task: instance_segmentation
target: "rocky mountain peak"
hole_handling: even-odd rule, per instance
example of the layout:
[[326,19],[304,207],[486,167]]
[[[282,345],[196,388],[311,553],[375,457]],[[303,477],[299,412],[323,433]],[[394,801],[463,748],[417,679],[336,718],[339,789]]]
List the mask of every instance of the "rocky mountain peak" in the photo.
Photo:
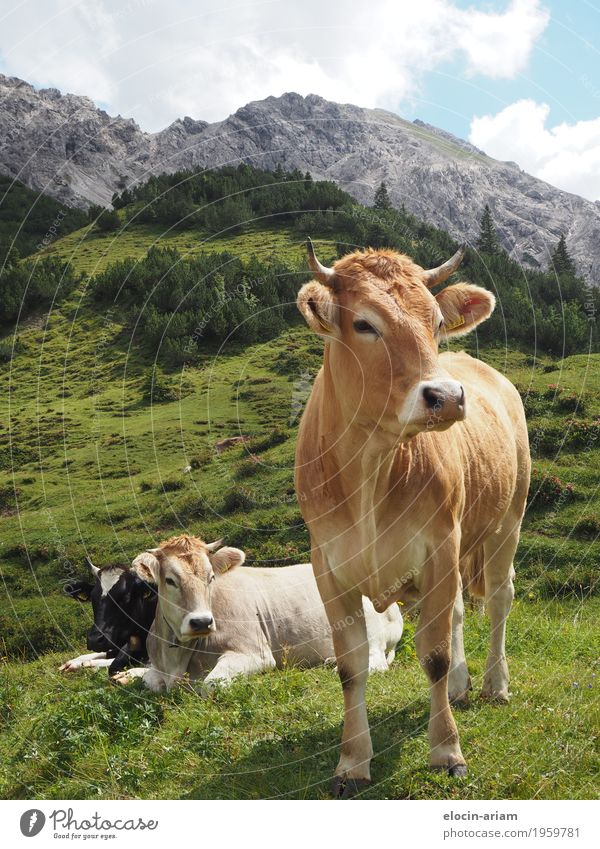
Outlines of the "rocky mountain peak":
[[249,103],[224,120],[212,124],[187,116],[155,134],[144,133],[132,118],[111,117],[85,96],[62,94],[55,89],[37,89],[19,78],[0,76],[0,170],[71,205],[85,206],[92,202],[109,205],[112,195],[126,183],[147,179],[149,174],[186,168],[209,167],[246,162],[261,167],[310,170],[316,179],[333,179],[362,202],[371,204],[375,188],[385,179],[392,201],[462,240],[474,242],[485,203],[492,208],[500,240],[517,260],[544,267],[562,232],[580,272],[594,281],[600,281],[600,205],[560,190],[523,172],[515,163],[496,161],[468,142],[420,120],[410,122],[391,112],[331,102],[313,93],[305,97],[293,92]]

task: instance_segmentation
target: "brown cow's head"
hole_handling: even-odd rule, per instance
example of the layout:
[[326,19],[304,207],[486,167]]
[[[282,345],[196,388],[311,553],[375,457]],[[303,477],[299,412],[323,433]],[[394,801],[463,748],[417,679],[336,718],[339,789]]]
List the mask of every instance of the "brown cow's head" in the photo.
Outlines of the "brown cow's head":
[[221,547],[221,540],[208,544],[196,537],[184,535],[167,540],[158,547],[140,554],[133,562],[133,570],[141,577],[156,584],[159,591],[160,615],[164,617],[177,639],[182,642],[189,642],[210,634],[216,630],[211,604],[213,581],[221,574],[243,563],[245,559],[245,553],[237,548]]
[[434,296],[427,288],[447,279],[458,266],[464,253],[462,249],[448,262],[436,269],[425,271],[407,256],[390,250],[368,250],[350,254],[337,261],[332,269],[320,265],[309,242],[309,265],[317,278],[303,286],[298,296],[298,306],[309,326],[328,341],[328,364],[346,420],[371,428],[376,425],[404,439],[424,430],[443,430],[466,416],[466,402],[463,387],[445,372],[438,356],[438,345],[441,340],[468,333],[491,314],[495,304],[494,296],[482,288],[464,283],[453,284]]

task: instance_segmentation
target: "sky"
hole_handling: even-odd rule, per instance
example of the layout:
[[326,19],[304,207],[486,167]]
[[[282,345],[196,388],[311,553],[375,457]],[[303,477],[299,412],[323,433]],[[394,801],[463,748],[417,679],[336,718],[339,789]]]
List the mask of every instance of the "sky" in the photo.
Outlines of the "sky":
[[386,108],[411,120],[419,118],[469,140],[498,159],[515,161],[525,170],[557,186],[595,200],[600,198],[600,0],[494,0],[490,3],[455,0],[172,0],[5,0],[0,11],[0,73],[19,77],[37,86],[89,96],[110,114],[134,118],[143,129],[156,132],[184,115],[209,121],[221,120],[249,101],[293,91],[361,106]]

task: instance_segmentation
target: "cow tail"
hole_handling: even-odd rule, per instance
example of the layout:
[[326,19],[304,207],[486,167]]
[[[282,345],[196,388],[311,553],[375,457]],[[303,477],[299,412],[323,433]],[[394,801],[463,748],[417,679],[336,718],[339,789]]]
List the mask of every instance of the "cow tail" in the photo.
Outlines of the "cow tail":
[[463,587],[473,599],[481,599],[485,597],[484,553],[483,545],[481,545],[464,558],[461,574],[463,583]]

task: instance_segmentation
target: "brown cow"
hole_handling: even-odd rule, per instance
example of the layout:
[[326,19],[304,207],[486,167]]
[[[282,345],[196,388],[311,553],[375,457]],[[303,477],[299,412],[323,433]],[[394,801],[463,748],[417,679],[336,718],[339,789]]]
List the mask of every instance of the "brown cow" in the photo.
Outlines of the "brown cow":
[[447,279],[463,258],[463,249],[440,268],[425,271],[406,256],[389,250],[367,250],[342,257],[331,270],[318,263],[309,240],[309,263],[316,279],[301,288],[297,304],[309,326],[325,339],[324,359],[301,422],[296,457],[296,490],[311,535],[313,568],[331,625],[346,709],[341,752],[333,787],[334,795],[348,797],[370,779],[371,742],[365,703],[368,657],[363,621],[355,615],[363,593],[380,612],[396,601],[420,600],[421,612],[416,637],[417,654],[430,682],[431,706],[429,729],[431,767],[464,776],[466,768],[449,699],[466,699],[470,684],[462,640],[462,580],[473,592],[483,591],[491,622],[491,641],[482,695],[496,701],[508,701],[508,673],[505,655],[505,625],[513,597],[513,561],[527,496],[530,468],[527,431],[522,402],[515,388],[499,372],[463,353],[437,353],[443,340],[467,333],[492,314],[495,297],[480,287],[458,282],[434,296],[428,288]]

